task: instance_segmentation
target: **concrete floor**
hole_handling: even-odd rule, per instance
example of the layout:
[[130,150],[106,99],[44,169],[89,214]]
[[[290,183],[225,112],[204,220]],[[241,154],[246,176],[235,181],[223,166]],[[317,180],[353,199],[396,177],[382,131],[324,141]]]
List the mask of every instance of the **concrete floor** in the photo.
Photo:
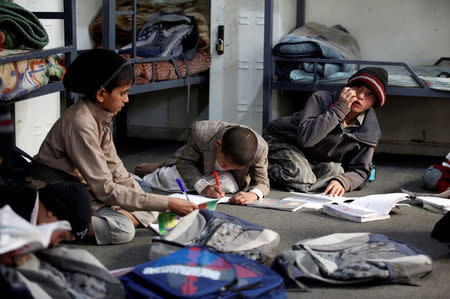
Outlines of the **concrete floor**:
[[[318,211],[303,209],[293,213],[289,212],[221,204],[215,210],[239,217],[276,231],[280,236],[279,252],[290,249],[293,244],[303,239],[314,238],[337,232],[368,232],[384,234],[399,241],[412,245],[433,258],[433,271],[421,280],[421,286],[387,285],[349,287],[323,287],[311,288],[305,293],[288,292],[288,298],[321,298],[325,297],[344,298],[397,298],[401,297],[416,298],[449,298],[450,286],[447,281],[450,276],[450,252],[448,244],[437,241],[430,237],[431,230],[442,215],[430,212],[416,205],[394,209],[390,219],[365,223],[355,223],[325,215]],[[422,157],[400,156],[376,154],[374,161],[376,168],[376,179],[365,186],[362,190],[345,194],[348,196],[358,196],[394,192],[404,188],[415,191],[426,192],[422,187],[422,178],[424,169],[431,164],[441,162],[434,157]],[[78,244],[73,246],[86,249],[93,254],[110,269],[114,269],[132,266],[147,261],[147,256],[153,233],[146,229],[138,229],[134,240],[128,244],[99,246],[88,244]],[[171,156],[182,143],[172,142],[143,141],[131,142],[118,146],[118,151],[128,170],[132,171],[135,165],[141,162],[154,162],[164,160]],[[273,198],[285,198],[289,193],[272,189],[268,197]]]

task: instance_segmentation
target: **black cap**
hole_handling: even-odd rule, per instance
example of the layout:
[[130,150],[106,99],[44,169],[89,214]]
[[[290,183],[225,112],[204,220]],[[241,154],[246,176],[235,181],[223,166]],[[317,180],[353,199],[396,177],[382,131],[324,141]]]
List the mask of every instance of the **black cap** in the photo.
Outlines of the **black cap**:
[[87,187],[80,183],[72,182],[59,182],[61,183],[48,184],[43,188],[38,190],[39,194],[39,199],[47,209],[53,213],[60,220],[66,220],[71,224],[72,232],[76,239],[82,239],[89,229],[91,221],[91,201]]

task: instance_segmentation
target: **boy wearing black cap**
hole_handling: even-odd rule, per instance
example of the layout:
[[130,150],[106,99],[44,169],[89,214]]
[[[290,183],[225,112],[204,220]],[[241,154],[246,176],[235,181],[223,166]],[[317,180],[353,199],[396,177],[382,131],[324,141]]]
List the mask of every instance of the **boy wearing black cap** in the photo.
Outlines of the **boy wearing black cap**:
[[[5,185],[0,185],[0,208],[6,205],[8,205],[20,216],[34,225],[39,225],[54,222],[61,220],[67,220],[71,225],[72,231],[54,231],[51,237],[51,246],[55,246],[62,241],[70,241],[83,239],[89,229],[91,221],[91,200],[86,187],[79,183],[73,182],[64,182],[62,183],[48,184],[36,191],[35,189]],[[4,264],[10,264],[14,262],[13,254],[0,255],[0,262]]]
[[63,81],[66,90],[84,94],[83,99],[66,109],[47,135],[32,163],[31,176],[48,183],[63,180],[73,180],[86,184],[92,196],[92,206],[93,210],[92,227],[88,235],[95,238],[97,244],[118,244],[133,240],[136,225],[146,226],[157,218],[158,211],[170,210],[179,215],[186,215],[198,206],[185,200],[161,195],[145,193],[135,180],[131,177],[117,154],[109,127],[112,123],[113,119],[129,100],[128,93],[134,80],[133,70],[128,61],[113,51],[102,49],[93,49],[78,56],[69,67]]
[[381,134],[375,113],[372,108],[384,106],[386,99],[386,89],[388,78],[387,72],[381,68],[368,67],[358,71],[350,78],[341,93],[322,91],[315,92],[307,102],[304,109],[289,116],[272,121],[265,129],[263,135],[269,145],[269,177],[274,184],[287,189],[307,192],[325,188],[324,194],[328,194],[332,196],[342,196],[345,192],[357,189],[368,179],[374,150],[380,138]]

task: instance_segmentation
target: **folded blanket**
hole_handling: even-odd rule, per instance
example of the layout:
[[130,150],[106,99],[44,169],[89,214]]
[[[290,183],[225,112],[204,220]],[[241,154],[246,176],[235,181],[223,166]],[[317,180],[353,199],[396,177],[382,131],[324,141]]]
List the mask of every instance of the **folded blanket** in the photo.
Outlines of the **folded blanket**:
[[3,39],[2,48],[11,49],[25,49],[29,48],[34,49],[42,49],[49,41],[47,33],[37,17],[33,13],[14,3],[4,1],[0,1],[0,30],[3,36],[0,40]]
[[[360,50],[357,41],[348,33],[346,29],[339,25],[328,27],[314,22],[310,22],[301,26],[282,38],[278,44],[273,48],[273,54],[277,56],[290,57],[300,57],[321,58],[336,59],[359,60],[360,56]],[[354,65],[335,64],[327,63],[318,65],[318,74],[324,77],[329,76],[337,72],[347,72],[353,69]],[[314,73],[314,63],[302,63],[297,67],[309,73]]]
[[[0,65],[0,101],[9,100],[24,95],[33,90],[37,89],[46,84],[52,79],[61,79],[65,73],[65,69],[62,62],[57,55],[47,56],[49,57],[22,60],[14,62],[6,63]],[[4,50],[0,52],[0,57],[24,52],[24,50]]]

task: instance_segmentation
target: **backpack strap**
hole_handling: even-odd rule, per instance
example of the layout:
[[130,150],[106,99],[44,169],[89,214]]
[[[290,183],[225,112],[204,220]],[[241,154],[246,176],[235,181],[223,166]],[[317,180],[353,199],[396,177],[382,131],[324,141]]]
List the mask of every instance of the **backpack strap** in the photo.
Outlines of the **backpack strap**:
[[187,55],[183,55],[184,62],[186,66],[186,78],[185,78],[187,89],[186,106],[186,112],[189,112],[190,102],[190,92],[191,82],[190,80],[191,76],[188,63],[186,56]]

